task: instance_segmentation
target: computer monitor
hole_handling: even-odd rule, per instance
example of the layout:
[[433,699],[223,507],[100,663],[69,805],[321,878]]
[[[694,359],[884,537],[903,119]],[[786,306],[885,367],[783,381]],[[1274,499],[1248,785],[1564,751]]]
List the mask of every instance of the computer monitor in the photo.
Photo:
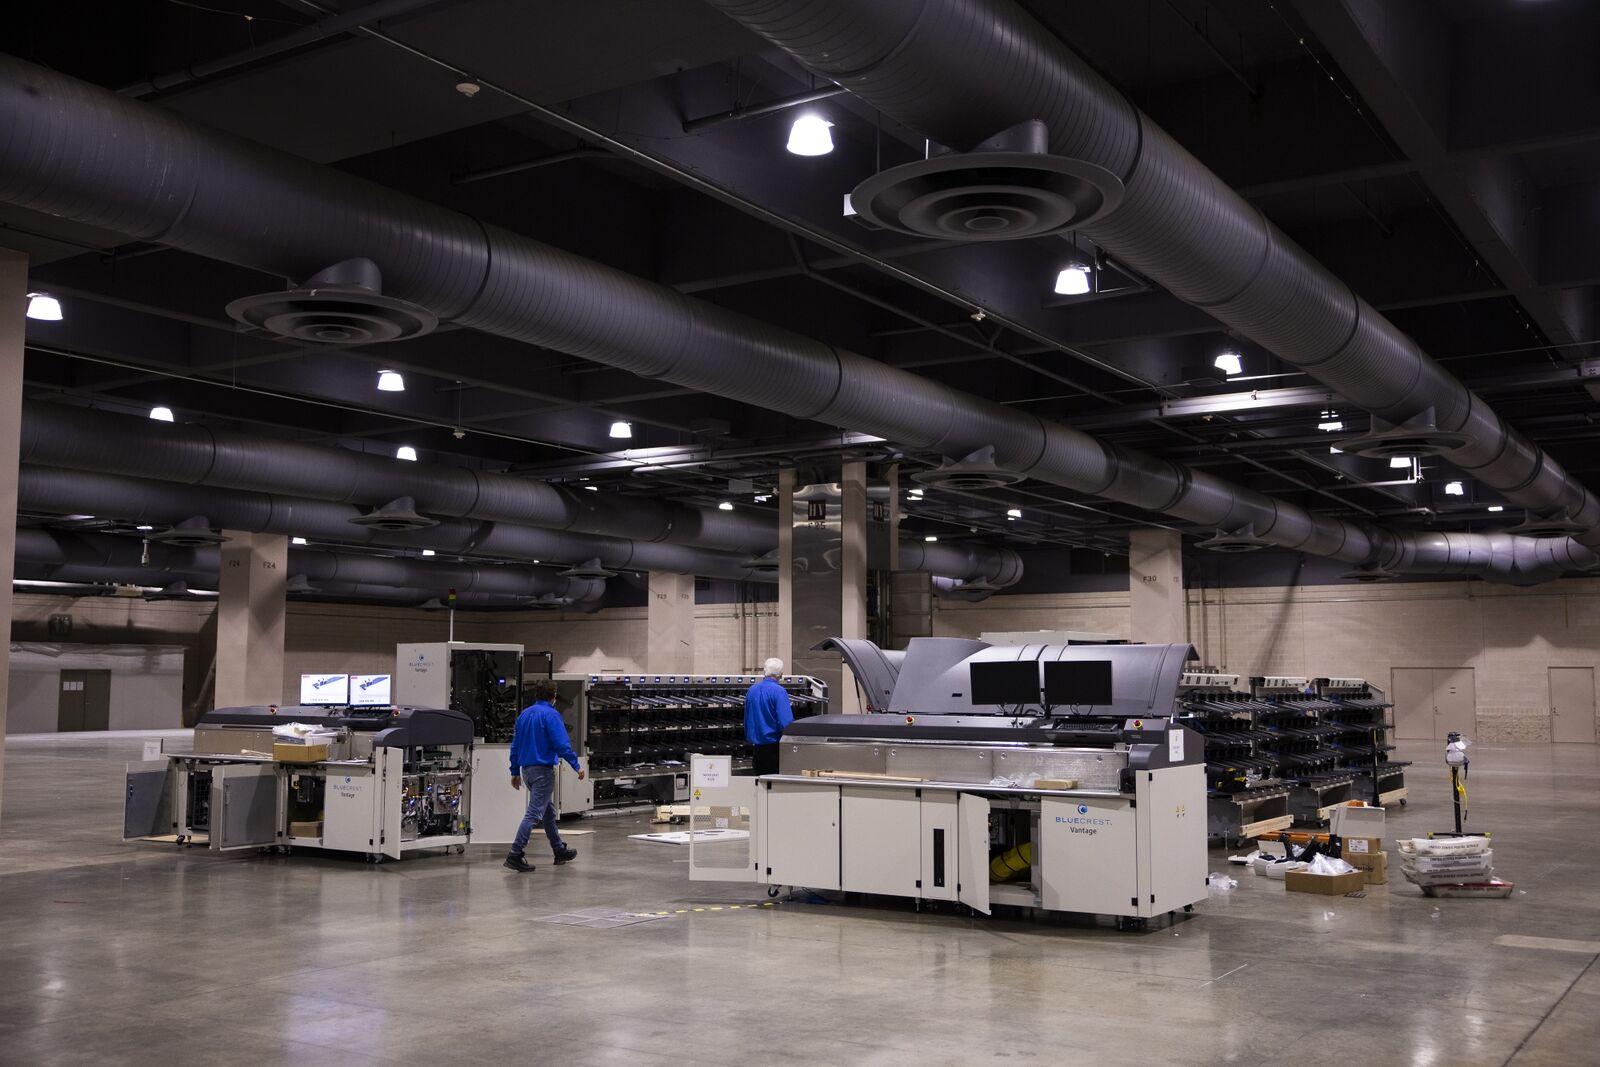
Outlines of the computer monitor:
[[350,705],[355,706],[366,706],[387,705],[391,704],[391,675],[350,675]]
[[345,705],[349,703],[349,676],[342,674],[302,674],[300,684],[300,705]]
[[1078,706],[1105,706],[1113,704],[1113,681],[1112,662],[1107,660],[1062,660],[1044,662],[1044,702],[1055,708]]
[[976,661],[969,664],[969,700],[972,705],[1026,705],[1039,703],[1041,693],[1038,664],[1036,660],[1020,661]]

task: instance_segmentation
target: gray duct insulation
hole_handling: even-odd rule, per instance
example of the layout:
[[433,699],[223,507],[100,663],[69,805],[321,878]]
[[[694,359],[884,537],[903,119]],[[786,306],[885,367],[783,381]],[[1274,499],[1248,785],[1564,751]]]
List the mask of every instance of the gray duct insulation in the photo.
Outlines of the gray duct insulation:
[[[6,56],[0,65],[0,201],[289,278],[306,278],[355,254],[370,258],[382,268],[386,295],[422,304],[442,320],[575,355],[649,377],[951,456],[993,445],[998,464],[1047,482],[1223,530],[1246,528],[1276,545],[1397,571],[1475,574],[1510,580],[1539,580],[1600,562],[1568,537],[1533,540],[1466,534],[1401,534],[1318,515],[1193,469],[1102,443],[1093,437],[795,334],[362,179],[207,130],[167,113]],[[971,70],[987,66],[968,48]]]
[[1355,404],[1396,425],[1430,412],[1437,429],[1467,434],[1467,444],[1445,454],[1449,461],[1532,512],[1567,515],[1588,529],[1578,537],[1585,546],[1600,546],[1600,501],[1345,284],[1312,258],[1011,0],[707,0],[713,6],[885,114],[942,144],[964,150],[1015,124],[1038,118],[1048,126],[1051,152],[1103,166],[1123,179],[1127,194],[1118,208],[1081,231],[1126,264],[1310,374]]
[[[201,515],[216,528],[285,534],[317,539],[518,560],[581,562],[597,557],[609,569],[673,572],[751,581],[776,582],[776,570],[750,567],[740,555],[671,544],[630,541],[499,523],[445,520],[433,527],[401,533],[374,530],[351,522],[364,513],[355,505],[116,476],[97,472],[55,469],[25,463],[19,471],[18,494],[20,508],[43,513],[89,513],[126,522],[168,526]],[[902,540],[900,568],[942,576],[941,589],[954,588],[954,583],[976,580],[1004,588],[1022,576],[1021,560],[1012,550]],[[887,545],[870,544],[869,558],[881,562]],[[131,422],[157,425],[143,418]]]
[[[480,566],[331,552],[317,549],[290,548],[288,555],[289,577],[301,576],[325,591],[399,599],[443,598],[453,587],[463,603],[491,605],[529,604],[534,601],[597,606],[606,586],[603,580],[563,578],[547,570],[509,565]],[[152,584],[179,579],[217,582],[220,554],[216,547],[186,548],[151,543],[146,561],[140,541],[111,535],[23,529],[17,531],[16,556],[18,564],[41,568],[55,580],[124,581]]]
[[193,485],[204,485],[374,506],[410,496],[422,513],[628,539],[698,547],[748,555],[768,551],[777,545],[771,519],[747,512],[726,512],[633,496],[582,491],[515,476],[317,446],[189,424],[162,423],[134,416],[65,406],[28,403],[22,419],[22,460],[42,465],[112,472]]

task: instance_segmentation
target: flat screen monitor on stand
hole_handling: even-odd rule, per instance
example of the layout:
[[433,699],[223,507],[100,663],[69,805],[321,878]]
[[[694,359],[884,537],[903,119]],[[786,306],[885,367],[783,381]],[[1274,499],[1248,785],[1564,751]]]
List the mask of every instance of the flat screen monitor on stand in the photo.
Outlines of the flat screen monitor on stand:
[[1041,694],[1038,662],[1034,660],[1020,661],[976,661],[969,665],[969,701],[973,706],[988,705],[1021,707],[1040,704]]
[[1043,702],[1053,709],[1074,708],[1109,707],[1113,702],[1113,685],[1112,662],[1108,660],[1063,660],[1044,662]]

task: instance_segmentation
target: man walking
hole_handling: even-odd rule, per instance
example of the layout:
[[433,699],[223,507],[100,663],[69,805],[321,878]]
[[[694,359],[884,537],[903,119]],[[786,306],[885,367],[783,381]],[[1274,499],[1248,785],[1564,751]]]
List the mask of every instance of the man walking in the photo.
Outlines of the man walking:
[[791,705],[788,693],[778,680],[783,675],[784,662],[776,658],[768,658],[764,664],[764,677],[747,691],[745,699],[745,722],[746,736],[753,749],[753,769],[756,776],[779,773],[779,742],[785,729],[793,720]]
[[558,691],[553,680],[539,679],[531,687],[534,703],[522,711],[517,720],[510,752],[510,769],[513,787],[519,789],[526,783],[528,793],[527,807],[504,866],[519,873],[535,870],[524,858],[524,851],[535,825],[542,825],[554,854],[554,863],[559,866],[576,858],[576,850],[566,845],[559,835],[554,798],[558,760],[566,759],[581,780],[584,774],[559,713],[552,704]]

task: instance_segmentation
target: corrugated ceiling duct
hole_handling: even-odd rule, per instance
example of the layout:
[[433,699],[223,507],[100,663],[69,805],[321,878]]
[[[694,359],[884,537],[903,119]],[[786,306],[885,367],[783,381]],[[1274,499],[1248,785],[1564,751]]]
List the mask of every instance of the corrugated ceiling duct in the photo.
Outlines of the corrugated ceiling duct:
[[1125,197],[1114,210],[1081,231],[1129,266],[1290,362],[1390,424],[1431,415],[1435,429],[1463,435],[1445,458],[1530,511],[1573,519],[1584,545],[1600,546],[1600,501],[1417,345],[1224,183],[1019,6],[1007,0],[707,0],[713,6],[890,117],[944,145],[965,151],[1000,131],[1034,119],[1046,123],[1052,153],[1098,165],[1124,179]]
[[[391,591],[383,595],[416,600],[445,596],[451,588],[468,601],[564,604],[579,607],[597,605],[605,590],[604,580],[563,578],[549,571],[512,565],[480,566],[333,552],[321,549],[291,548],[288,553],[288,577],[301,576],[314,585],[326,583],[330,592],[359,590],[364,587]],[[142,545],[138,540],[111,535],[32,529],[17,530],[17,563],[43,569],[52,579],[72,581],[118,581],[149,585],[180,579],[201,579],[214,585],[218,578],[220,553],[216,547],[186,548],[156,544]]]
[[[18,474],[19,507],[42,513],[87,513],[124,522],[169,526],[199,515],[215,528],[284,534],[312,539],[413,549],[431,549],[445,554],[572,563],[598,559],[606,569],[672,572],[736,580],[776,582],[776,568],[751,567],[748,556],[668,543],[632,541],[507,524],[446,519],[431,527],[399,533],[364,527],[352,521],[365,513],[356,505],[126,477],[90,471],[62,470],[25,463]],[[1014,551],[979,545],[948,545],[902,540],[901,568],[964,581],[982,581],[1000,587],[1011,585],[1022,576],[1021,560]],[[887,545],[874,542],[869,559],[881,566]]]
[[[305,278],[359,253],[381,266],[386,295],[414,302],[445,319],[700,390],[959,457],[993,445],[997,462],[1047,482],[1225,528],[1249,522],[1266,542],[1368,565],[1454,573],[1458,556],[1436,541],[1312,514],[1292,505],[1139,453],[1111,449],[1094,438],[689,297],[668,288],[340,172],[203,129],[180,118],[8,57],[0,68],[0,201],[290,278]],[[1463,571],[1506,580],[1535,580],[1600,563],[1590,551],[1562,537],[1507,558],[1484,553]],[[1519,569],[1516,559],[1541,560],[1538,571]]]

